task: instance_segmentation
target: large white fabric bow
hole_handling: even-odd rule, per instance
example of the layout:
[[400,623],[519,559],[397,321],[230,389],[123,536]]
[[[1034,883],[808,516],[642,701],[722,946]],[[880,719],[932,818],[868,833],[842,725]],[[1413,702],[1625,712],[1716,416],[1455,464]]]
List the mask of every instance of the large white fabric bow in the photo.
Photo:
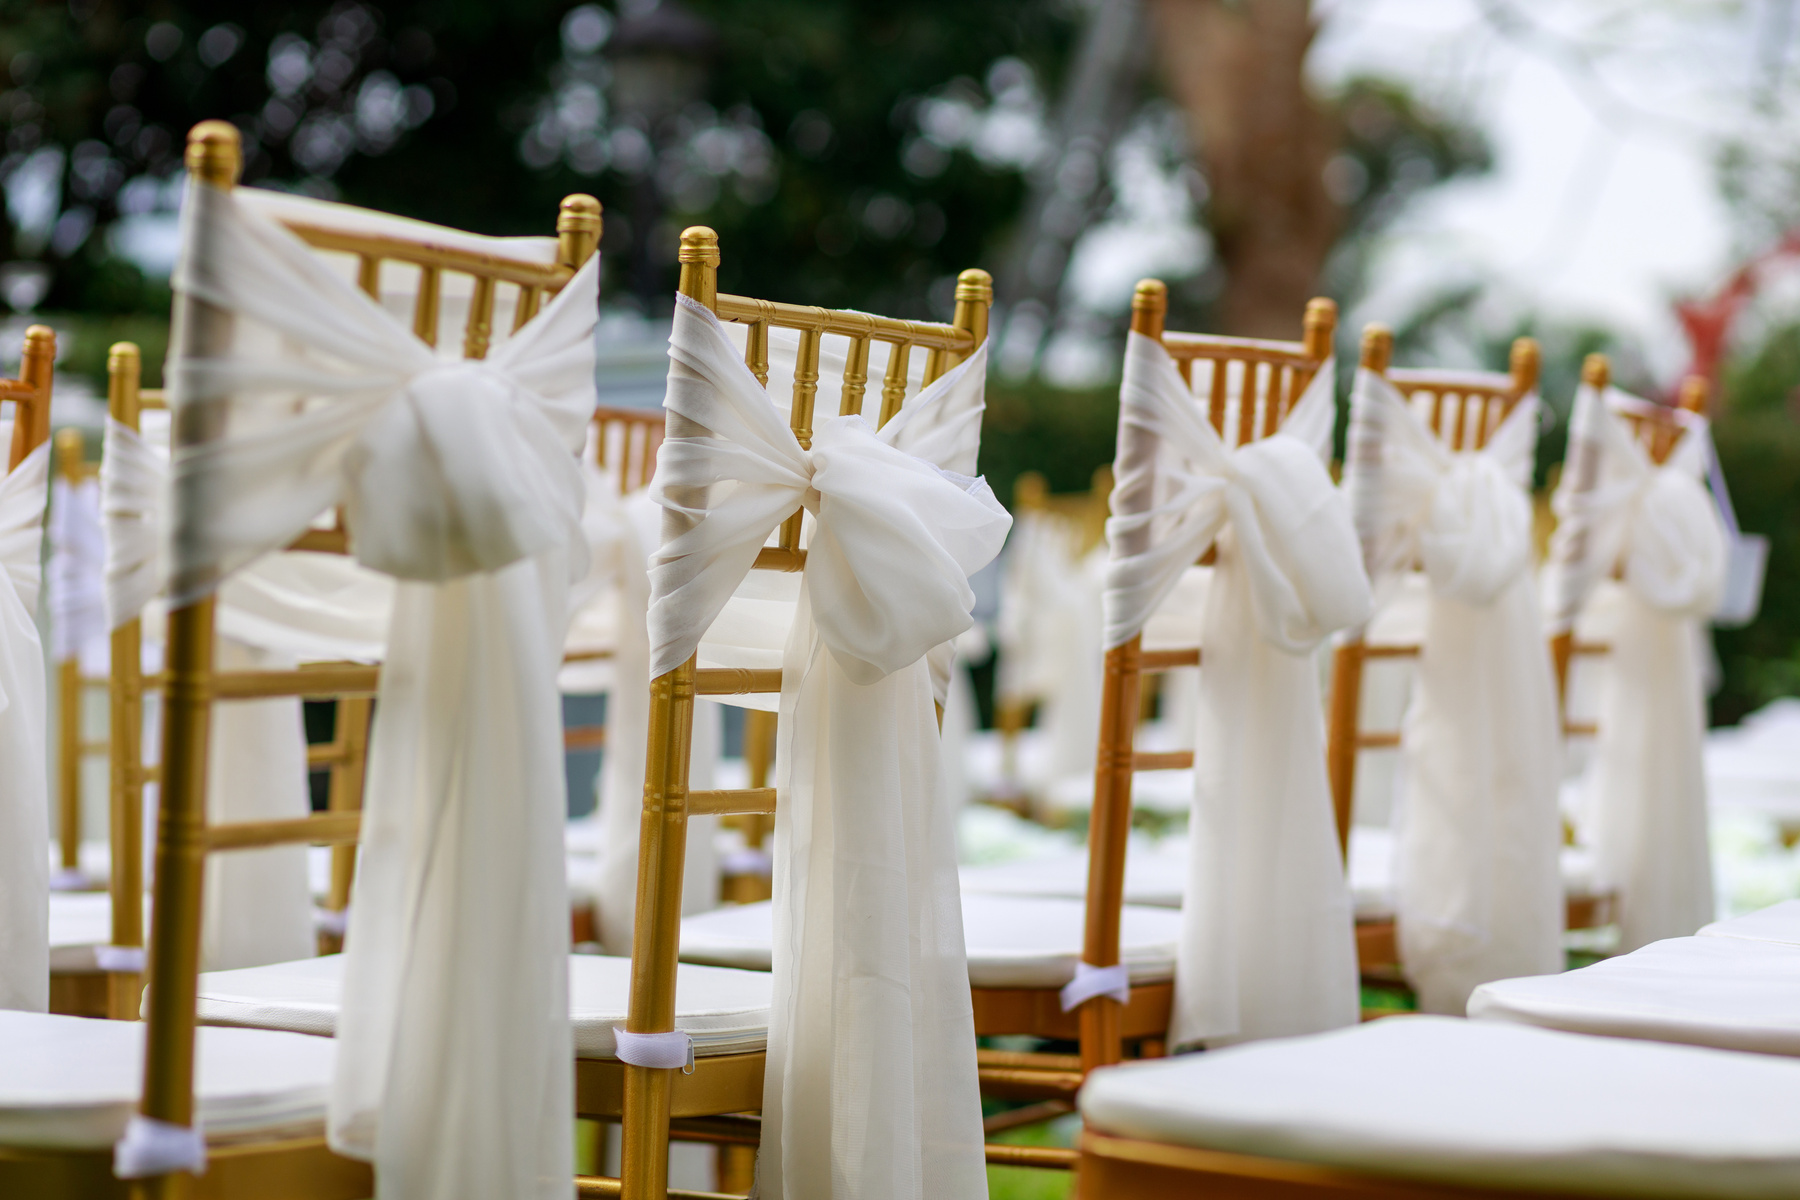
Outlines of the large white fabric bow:
[[[50,444],[45,442],[0,481],[0,762],[6,765],[0,772],[0,1008],[44,1012],[48,1003],[48,870],[47,695],[42,648],[34,618],[41,578],[40,549],[49,476]],[[11,424],[0,424],[0,445],[10,444]]]
[[[796,616],[783,660],[774,890],[774,976],[759,1185],[765,1196],[907,1198],[980,1194],[984,1187],[982,1134],[951,809],[944,786],[927,653],[971,626],[968,575],[997,554],[1010,520],[983,482],[950,474],[894,448],[909,423],[937,421],[929,403],[903,412],[878,433],[854,416],[821,421],[811,450],[802,450],[710,311],[680,297],[672,337],[668,408],[701,431],[663,441],[653,491],[678,533],[652,557],[651,675],[677,667],[695,649],[775,526],[801,505],[815,518]],[[981,350],[951,373],[985,370]]]
[[1623,950],[1663,938],[1685,936],[1714,917],[1703,752],[1706,721],[1701,667],[1705,616],[1713,611],[1725,582],[1727,533],[1703,482],[1711,454],[1709,425],[1699,416],[1685,418],[1685,430],[1666,462],[1657,466],[1636,439],[1620,412],[1651,410],[1650,403],[1611,387],[1604,392],[1584,386],[1578,393],[1571,421],[1569,461],[1592,455],[1592,487],[1577,492],[1574,467],[1566,471],[1553,504],[1559,519],[1546,585],[1555,629],[1571,630],[1584,603],[1618,567],[1625,583],[1613,598],[1611,628],[1599,631],[1612,650],[1604,661],[1595,756],[1588,784],[1587,815],[1600,886],[1618,889]]
[[170,596],[177,605],[204,594],[234,569],[289,542],[326,508],[345,506],[358,561],[398,578],[373,738],[360,867],[351,914],[329,1131],[334,1148],[375,1162],[382,1197],[568,1197],[571,1184],[572,1046],[567,1016],[567,916],[562,845],[565,798],[556,677],[572,558],[580,556],[581,481],[575,458],[594,402],[592,341],[599,263],[591,260],[537,317],[484,362],[447,363],[285,231],[218,190],[197,186],[187,196],[177,291],[232,314],[235,335],[227,352],[171,363],[177,413],[217,400],[227,407],[223,438],[177,450]]
[[[1312,652],[1324,636],[1367,619],[1372,601],[1347,507],[1324,467],[1334,410],[1332,366],[1322,368],[1275,435],[1233,449],[1223,444],[1161,343],[1133,332],[1126,351],[1115,499],[1143,493],[1153,473],[1156,501],[1147,511],[1115,514],[1106,531],[1112,550],[1105,592],[1106,644],[1114,647],[1137,635],[1186,570],[1216,541],[1220,553],[1198,632],[1202,650],[1189,875],[1184,900],[1171,1037],[1176,1044],[1213,1044],[1318,1031],[1355,1023],[1359,1008],[1352,906],[1337,840],[1325,768],[1318,676]],[[1147,549],[1131,555],[1121,549],[1147,532]]]
[[1398,390],[1381,375],[1359,370],[1353,400],[1346,485],[1369,562],[1384,595],[1415,562],[1424,568],[1430,596],[1413,696],[1402,731],[1404,793],[1396,809],[1396,911],[1402,964],[1426,1011],[1461,1014],[1473,987],[1490,979],[1553,972],[1560,968],[1563,913],[1559,850],[1557,710],[1548,653],[1532,583],[1529,487],[1539,407],[1535,394],[1520,400],[1481,450],[1451,453],[1418,418]]

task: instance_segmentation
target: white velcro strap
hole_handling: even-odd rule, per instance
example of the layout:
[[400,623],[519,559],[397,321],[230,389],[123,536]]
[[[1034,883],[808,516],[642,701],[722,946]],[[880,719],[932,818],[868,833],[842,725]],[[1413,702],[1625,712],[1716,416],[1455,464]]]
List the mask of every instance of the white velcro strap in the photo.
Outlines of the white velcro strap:
[[133,1113],[122,1139],[115,1144],[114,1176],[121,1179],[139,1179],[181,1171],[203,1174],[208,1160],[203,1132],[197,1128],[180,1126]]
[[617,1057],[626,1064],[649,1068],[672,1069],[681,1068],[685,1074],[692,1074],[694,1067],[694,1051],[691,1036],[678,1031],[658,1033],[632,1033],[622,1027],[614,1026]]
[[101,971],[107,972],[143,974],[146,970],[146,952],[143,947],[129,946],[99,945],[94,948],[96,964]]
[[1063,1011],[1070,1011],[1096,996],[1109,996],[1122,1004],[1128,1003],[1130,996],[1129,969],[1123,964],[1105,967],[1097,967],[1078,960],[1074,979],[1061,990],[1060,997]]
[[317,906],[314,910],[315,932],[341,938],[346,935],[348,922],[348,908],[340,910],[333,910]]

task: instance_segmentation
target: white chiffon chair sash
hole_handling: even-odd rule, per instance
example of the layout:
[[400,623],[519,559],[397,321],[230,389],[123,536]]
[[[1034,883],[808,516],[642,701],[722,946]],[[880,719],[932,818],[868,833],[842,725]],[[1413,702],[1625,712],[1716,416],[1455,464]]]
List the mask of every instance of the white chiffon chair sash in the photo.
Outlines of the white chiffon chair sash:
[[[49,477],[50,443],[45,442],[0,481],[0,765],[0,900],[0,1008],[43,1012],[48,1006],[48,868],[47,692],[42,648],[34,618],[41,580],[40,553]],[[10,439],[10,425],[0,425]]]
[[[1319,680],[1313,651],[1328,633],[1366,621],[1372,604],[1347,506],[1325,469],[1334,412],[1332,365],[1323,366],[1276,435],[1230,449],[1213,429],[1160,342],[1132,332],[1126,352],[1115,498],[1141,493],[1147,473],[1154,472],[1156,501],[1148,511],[1115,515],[1108,522],[1109,560],[1105,594],[1106,646],[1136,637],[1188,568],[1216,541],[1219,555],[1198,630],[1202,653],[1189,867],[1177,964],[1171,1042],[1214,1044],[1319,1031],[1355,1023],[1360,1011],[1352,906],[1338,846],[1326,774]],[[1124,555],[1119,548],[1147,533],[1144,552]]]
[[52,501],[48,530],[50,545],[46,593],[51,629],[51,655],[54,662],[80,658],[87,673],[101,669],[105,656],[104,543],[100,514],[100,486],[92,476],[73,483],[59,474],[51,484]]
[[359,562],[398,578],[372,743],[359,872],[351,912],[328,1136],[338,1151],[374,1161],[382,1197],[567,1197],[571,1192],[572,1048],[567,1005],[567,914],[562,844],[565,804],[557,677],[569,581],[586,570],[580,543],[581,482],[575,456],[594,402],[592,341],[599,259],[591,260],[535,320],[483,361],[446,362],[285,231],[214,188],[196,187],[187,196],[177,291],[232,314],[235,336],[228,354],[171,363],[176,409],[215,401],[227,407],[223,437],[177,451],[170,601],[181,605],[209,592],[231,571],[289,543],[322,511],[343,504]]
[[[801,448],[711,312],[678,296],[666,407],[704,431],[663,441],[653,490],[675,535],[652,557],[651,676],[659,676],[691,656],[771,533],[799,505],[814,518],[797,611],[783,660],[774,887],[774,977],[758,1187],[765,1196],[905,1198],[975,1195],[985,1190],[981,1118],[953,836],[954,814],[944,786],[927,653],[969,628],[973,595],[966,578],[996,554],[1010,520],[983,482],[948,472],[894,448],[910,425],[937,423],[931,403],[909,407],[878,433],[858,416],[819,421],[811,451]],[[984,372],[986,354],[980,349],[950,375]]]
[[1355,380],[1346,486],[1369,560],[1384,594],[1416,563],[1425,571],[1429,597],[1414,689],[1402,735],[1403,790],[1395,811],[1396,910],[1401,961],[1425,1011],[1460,1015],[1474,986],[1493,979],[1561,970],[1563,906],[1559,851],[1557,708],[1548,651],[1531,576],[1531,514],[1528,493],[1539,407],[1535,394],[1520,400],[1481,450],[1452,453],[1422,424],[1397,389],[1382,376],[1363,369]]
[[1569,630],[1587,597],[1619,565],[1624,576],[1599,703],[1597,739],[1587,802],[1598,883],[1618,891],[1623,950],[1690,933],[1715,917],[1703,753],[1706,721],[1702,670],[1704,619],[1716,607],[1725,579],[1727,534],[1703,481],[1711,454],[1709,427],[1702,417],[1688,417],[1686,431],[1665,463],[1654,464],[1618,412],[1652,406],[1613,387],[1604,392],[1583,386],[1572,416],[1569,455],[1597,455],[1594,487],[1577,493],[1568,473],[1553,502],[1559,520],[1547,583],[1554,629]]

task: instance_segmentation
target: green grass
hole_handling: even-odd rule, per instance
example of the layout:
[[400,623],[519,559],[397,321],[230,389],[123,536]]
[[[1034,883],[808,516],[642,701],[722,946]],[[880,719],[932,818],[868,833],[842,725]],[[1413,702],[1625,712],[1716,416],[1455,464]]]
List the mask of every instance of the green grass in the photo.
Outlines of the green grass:
[[[1073,1193],[1073,1176],[1069,1171],[1029,1168],[988,1166],[989,1200],[1063,1200]],[[995,1136],[993,1140],[999,1143],[1020,1145],[1073,1147],[1080,1128],[1079,1116],[1069,1114],[1054,1120],[1005,1132]]]

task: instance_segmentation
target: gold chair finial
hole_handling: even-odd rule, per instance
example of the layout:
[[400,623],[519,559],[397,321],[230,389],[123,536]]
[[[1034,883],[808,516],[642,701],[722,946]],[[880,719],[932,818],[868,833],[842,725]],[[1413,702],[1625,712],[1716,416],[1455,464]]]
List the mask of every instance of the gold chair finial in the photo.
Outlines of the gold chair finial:
[[558,261],[572,269],[579,269],[596,250],[602,230],[602,206],[594,196],[579,193],[569,195],[561,201],[556,226],[558,237]]
[[200,181],[222,189],[228,189],[236,185],[242,168],[242,146],[239,131],[229,122],[215,119],[200,122],[189,131],[184,162],[189,174]]
[[682,232],[677,262],[702,264],[717,267],[721,260],[717,233],[712,228],[704,226],[692,226]]
[[1166,284],[1159,279],[1147,278],[1139,281],[1134,290],[1131,308],[1131,330],[1148,337],[1161,339],[1166,315],[1168,294]]
[[1338,309],[1334,301],[1326,297],[1315,297],[1308,302],[1303,316],[1303,342],[1310,357],[1321,361],[1331,354],[1338,318]]
[[1519,337],[1513,342],[1510,355],[1510,372],[1514,379],[1516,389],[1522,395],[1537,386],[1541,371],[1541,350],[1536,340],[1530,337]]
[[1586,385],[1599,389],[1605,389],[1610,384],[1610,364],[1606,355],[1597,353],[1587,355],[1584,360],[1581,373],[1581,381]]
[[56,457],[63,477],[74,483],[80,478],[84,462],[84,441],[81,431],[73,426],[66,426],[57,431],[54,438]]
[[1013,497],[1015,511],[1043,512],[1047,510],[1049,493],[1046,479],[1040,472],[1029,470],[1020,474],[1014,482]]
[[959,275],[954,295],[955,300],[969,300],[991,304],[993,299],[993,288],[992,277],[987,271],[977,268],[964,269]]
[[1710,388],[1708,381],[1703,375],[1690,375],[1684,378],[1680,386],[1677,405],[1680,409],[1702,415],[1707,412]]
[[1385,374],[1391,363],[1393,351],[1393,332],[1388,326],[1378,323],[1371,323],[1365,326],[1362,337],[1360,363],[1363,368],[1379,374]]

